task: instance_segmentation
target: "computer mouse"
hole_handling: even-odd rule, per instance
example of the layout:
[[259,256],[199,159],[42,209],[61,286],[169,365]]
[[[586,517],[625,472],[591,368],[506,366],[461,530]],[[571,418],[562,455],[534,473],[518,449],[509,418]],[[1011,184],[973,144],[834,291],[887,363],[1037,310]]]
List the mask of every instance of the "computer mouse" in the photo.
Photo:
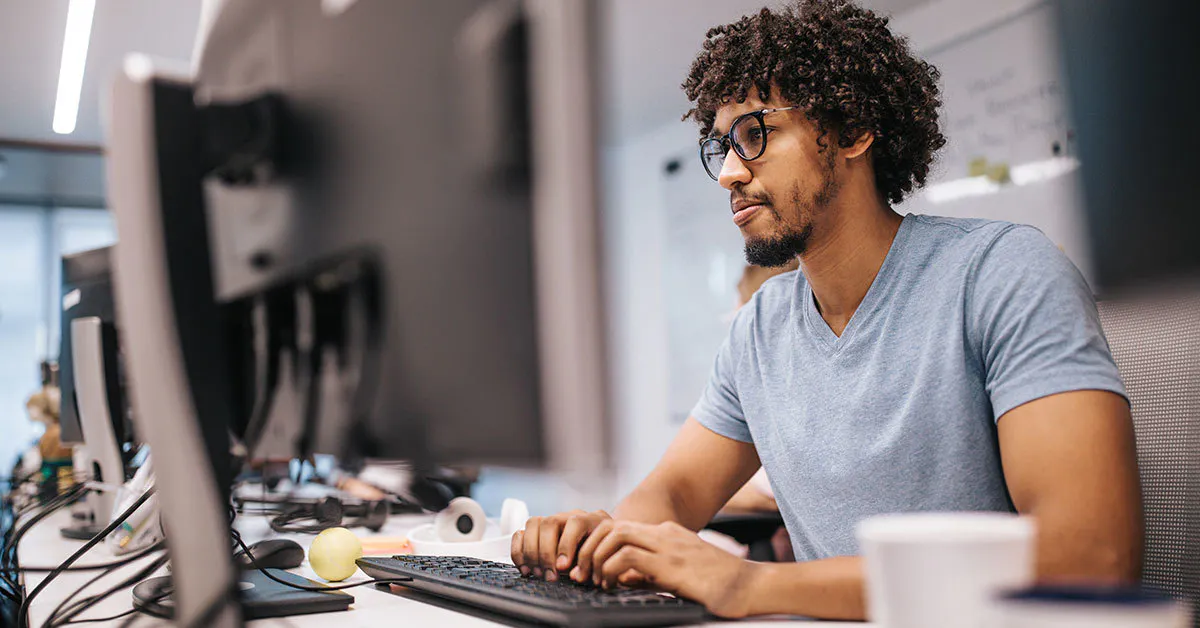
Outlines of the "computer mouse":
[[[305,552],[302,546],[298,543],[289,539],[267,539],[248,546],[251,554],[257,562],[259,567],[266,568],[292,569],[301,565],[305,557]],[[244,552],[239,552],[235,557],[235,561],[244,569],[251,569],[255,568]]]

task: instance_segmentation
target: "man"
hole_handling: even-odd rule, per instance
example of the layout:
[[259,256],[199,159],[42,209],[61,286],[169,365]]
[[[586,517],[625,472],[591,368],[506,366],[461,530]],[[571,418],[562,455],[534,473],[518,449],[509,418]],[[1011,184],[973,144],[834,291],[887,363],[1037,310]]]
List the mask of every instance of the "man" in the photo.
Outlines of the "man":
[[[937,127],[938,72],[913,56],[879,16],[840,1],[802,0],[781,12],[767,10],[711,31],[684,84],[703,138],[701,151],[707,170],[729,192],[733,220],[744,236],[748,261],[770,267],[798,257],[801,271],[774,278],[740,311],[716,359],[710,384],[656,469],[619,504],[614,514],[574,512],[533,520],[514,538],[513,560],[526,574],[613,586],[626,583],[654,586],[698,601],[725,618],[776,612],[852,620],[865,617],[863,570],[853,532],[855,523],[877,513],[913,511],[1014,511],[1034,517],[1038,525],[1037,574],[1042,580],[1135,581],[1139,576],[1143,538],[1139,490],[1129,409],[1087,286],[1072,264],[1038,230],[1006,223],[899,215],[890,208],[925,180],[933,154],[945,142]],[[768,474],[793,543],[796,564],[746,563],[705,544],[694,534],[761,465]]]

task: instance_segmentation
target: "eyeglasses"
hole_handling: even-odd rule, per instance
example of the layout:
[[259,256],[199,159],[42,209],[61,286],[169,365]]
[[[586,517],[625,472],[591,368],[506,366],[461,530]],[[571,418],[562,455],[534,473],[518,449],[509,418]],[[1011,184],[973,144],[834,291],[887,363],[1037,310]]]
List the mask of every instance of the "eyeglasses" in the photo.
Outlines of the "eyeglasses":
[[729,132],[723,136],[705,138],[700,141],[700,157],[707,173],[715,182],[718,178],[731,147],[743,161],[751,161],[758,158],[766,151],[767,131],[764,119],[766,114],[797,109],[796,106],[764,109],[743,114],[734,119]]

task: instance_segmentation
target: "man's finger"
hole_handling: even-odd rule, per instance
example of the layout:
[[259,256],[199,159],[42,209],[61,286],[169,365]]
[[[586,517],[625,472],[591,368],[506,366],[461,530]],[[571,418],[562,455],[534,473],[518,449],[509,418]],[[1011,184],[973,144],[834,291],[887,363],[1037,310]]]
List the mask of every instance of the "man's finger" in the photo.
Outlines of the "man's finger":
[[635,588],[653,588],[654,580],[638,571],[631,569],[618,577],[617,582],[623,586]]
[[567,521],[563,528],[559,541],[557,551],[558,555],[555,566],[559,572],[565,574],[575,563],[576,554],[580,544],[589,531],[589,523],[586,516],[572,515]]
[[510,551],[512,562],[521,570],[522,574],[526,573],[528,568],[525,565],[523,546],[523,542],[524,530],[519,530],[512,535]]
[[562,523],[558,516],[542,519],[538,547],[538,564],[544,571],[545,576],[548,581],[557,581],[557,574],[555,567]]
[[523,546],[524,562],[525,566],[528,571],[522,570],[525,575],[531,574],[537,577],[541,577],[541,570],[537,561],[541,522],[541,517],[533,517],[528,520],[523,535]]
[[615,527],[614,531],[598,544],[592,556],[592,562],[593,582],[598,585],[602,584],[602,578],[606,562],[622,548],[630,545],[653,551],[658,549],[653,541],[656,531],[654,527],[630,522],[623,522]]
[[601,585],[608,590],[618,585],[618,578],[633,570],[648,578],[657,576],[660,562],[657,555],[642,548],[631,545],[625,545],[610,557],[601,568]]
[[576,557],[576,566],[571,572],[572,579],[580,583],[586,582],[593,579],[592,566],[593,554],[600,543],[612,530],[614,526],[614,520],[606,519],[599,524],[588,536],[580,548]]

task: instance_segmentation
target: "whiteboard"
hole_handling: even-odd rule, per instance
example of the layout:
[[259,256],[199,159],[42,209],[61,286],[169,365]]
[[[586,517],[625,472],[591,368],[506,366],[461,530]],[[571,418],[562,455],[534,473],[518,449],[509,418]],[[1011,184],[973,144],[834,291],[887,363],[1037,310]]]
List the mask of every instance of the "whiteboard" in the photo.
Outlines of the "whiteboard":
[[1067,107],[1052,6],[1047,2],[1036,2],[1024,10],[921,54],[940,71],[944,105],[940,121],[948,144],[939,153],[926,188],[896,209],[909,212],[948,216],[993,219],[1033,225],[1055,242],[1091,281],[1090,257],[1085,237],[1075,136]]
[[742,234],[732,221],[728,192],[723,189],[704,172],[697,153],[687,153],[671,160],[674,167],[662,170],[665,214],[665,238],[663,279],[668,331],[669,379],[668,403],[672,421],[682,423],[700,396],[708,380],[717,350],[725,339],[737,305],[737,284],[745,265]]

